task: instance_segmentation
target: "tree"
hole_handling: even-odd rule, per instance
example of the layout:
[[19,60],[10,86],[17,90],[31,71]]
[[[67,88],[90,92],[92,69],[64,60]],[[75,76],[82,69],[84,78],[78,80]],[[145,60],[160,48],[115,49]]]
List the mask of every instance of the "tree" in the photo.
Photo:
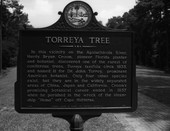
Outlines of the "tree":
[[24,7],[23,5],[19,5],[18,1],[14,0],[9,0],[5,2],[4,3],[4,9],[6,10],[2,11],[7,13],[3,13],[5,18],[7,18],[3,20],[4,35],[5,35],[4,39],[8,39],[7,40],[12,38],[15,39],[18,37],[18,30],[23,28],[24,23],[25,24],[28,25],[29,21],[28,20],[28,15],[24,13],[22,12],[24,11],[22,11]]
[[78,15],[78,11],[80,7],[78,6],[80,5],[76,5],[75,7],[76,13],[76,18]]
[[107,24],[106,25],[107,27],[115,29],[125,29],[126,28],[125,25],[124,21],[121,16],[117,16],[119,17],[114,17],[108,20]]
[[[170,45],[169,41],[170,33],[169,35],[170,29],[170,13],[167,13],[170,8],[170,4],[169,0],[138,0],[136,6],[128,12],[124,13],[124,15],[120,17],[112,17],[114,18],[108,20],[107,26],[115,29],[124,28],[125,28],[134,32],[135,34],[135,51],[137,64],[142,64],[144,65],[157,67],[163,69],[165,69],[165,67],[170,69],[170,59],[169,55],[170,49]],[[169,7],[168,5],[169,2]]]
[[23,28],[24,23],[25,24],[28,25],[29,21],[28,20],[28,15],[24,13],[23,13],[22,9],[23,11],[24,6],[19,4],[17,0],[5,0],[7,1],[3,1],[2,12],[2,32],[2,36],[3,42],[2,40],[3,48],[3,52],[2,50],[3,56],[3,61],[2,59],[3,64],[3,68],[6,68],[6,66],[10,66],[15,64],[16,63],[16,59],[18,44],[18,35],[19,35],[18,31]]
[[97,21],[102,25],[103,25],[103,22],[101,21]]

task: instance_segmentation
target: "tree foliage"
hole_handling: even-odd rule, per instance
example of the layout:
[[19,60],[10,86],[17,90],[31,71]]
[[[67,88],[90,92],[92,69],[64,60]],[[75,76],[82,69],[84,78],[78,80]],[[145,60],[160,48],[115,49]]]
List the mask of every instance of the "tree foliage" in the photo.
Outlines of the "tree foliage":
[[24,13],[23,10],[24,6],[20,4],[19,4],[17,0],[3,0],[2,11],[2,36],[3,44],[2,42],[3,52],[3,61],[2,59],[3,64],[3,68],[6,68],[7,66],[11,66],[16,64],[16,59],[18,43],[18,31],[23,28],[23,25],[28,25],[29,21],[28,20],[28,14]]
[[112,28],[115,29],[125,29],[133,31],[135,34],[135,47],[136,63],[145,65],[152,66],[164,69],[165,68],[169,68],[170,70],[170,64],[167,63],[170,62],[169,55],[170,50],[169,41],[170,33],[169,35],[170,29],[170,25],[169,27],[170,19],[170,10],[168,10],[168,8],[170,9],[170,2],[167,0],[138,0],[134,8],[123,14],[124,15],[120,17],[114,17],[108,20],[107,26]]

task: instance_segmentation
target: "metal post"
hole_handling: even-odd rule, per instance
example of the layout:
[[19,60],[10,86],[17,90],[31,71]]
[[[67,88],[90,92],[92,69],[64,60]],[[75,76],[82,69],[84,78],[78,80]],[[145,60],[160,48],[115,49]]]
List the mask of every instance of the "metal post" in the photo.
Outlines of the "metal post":
[[82,118],[79,114],[64,116],[58,116],[58,114],[54,113],[52,113],[52,116],[55,117],[59,117],[64,119],[68,121],[70,125],[70,131],[83,131],[84,120]]
[[70,131],[83,131],[83,126],[84,122],[82,118],[79,114],[75,114],[70,122]]
[[52,113],[53,118],[54,117],[58,117],[62,118],[66,120],[70,123],[70,131],[83,131],[84,127],[84,122],[91,118],[96,117],[98,117],[102,114],[98,113],[100,114],[90,115],[85,115],[85,114],[81,116],[80,114],[69,115],[67,116],[68,115],[64,116],[58,116],[58,114],[56,113]]
[[2,71],[2,4],[3,6],[2,2],[3,4],[2,0],[1,0],[1,4],[0,13],[0,75]]

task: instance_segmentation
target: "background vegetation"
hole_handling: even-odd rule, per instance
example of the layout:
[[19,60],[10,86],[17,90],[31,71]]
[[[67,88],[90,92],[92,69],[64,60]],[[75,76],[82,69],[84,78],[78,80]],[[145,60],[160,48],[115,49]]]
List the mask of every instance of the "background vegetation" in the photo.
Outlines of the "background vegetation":
[[137,64],[159,68],[168,71],[170,68],[170,40],[169,42],[170,34],[170,1],[168,0],[138,0],[136,6],[128,12],[124,13],[123,16],[114,17],[108,20],[107,27],[109,27],[115,29],[126,29],[134,32],[135,34],[135,41],[134,39],[135,48],[136,64]]
[[28,20],[28,15],[24,13],[23,13],[22,9],[23,11],[24,6],[19,4],[18,1],[14,0],[3,0],[2,11],[2,49],[2,66],[5,70],[5,68],[11,66],[15,66],[16,64],[17,58],[18,42],[19,30],[23,28],[23,25],[28,25],[29,21]]
[[[170,34],[170,0],[138,0],[135,7],[122,15],[123,16],[114,17],[108,20],[108,22],[106,26],[115,29],[126,29],[135,33],[135,41],[134,39],[135,48],[136,64],[150,66],[162,69],[167,71],[170,70],[170,40],[169,42]],[[23,24],[29,26],[28,15],[22,12],[24,6],[19,4],[16,0],[4,0],[2,9],[3,19],[2,23],[3,37],[3,68],[10,66],[16,65],[16,60],[18,45],[18,30],[23,28]]]

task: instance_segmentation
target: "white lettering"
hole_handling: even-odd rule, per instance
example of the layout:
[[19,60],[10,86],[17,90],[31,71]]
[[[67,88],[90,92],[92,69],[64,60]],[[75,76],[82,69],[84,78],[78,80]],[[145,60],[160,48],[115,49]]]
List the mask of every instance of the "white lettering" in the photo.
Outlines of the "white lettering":
[[110,38],[108,37],[89,37],[91,43],[95,43],[108,44],[110,43]]
[[46,42],[49,44],[50,43],[56,44],[54,43],[84,43],[83,39],[81,38],[83,37],[63,37],[49,36],[44,37],[46,38]]

